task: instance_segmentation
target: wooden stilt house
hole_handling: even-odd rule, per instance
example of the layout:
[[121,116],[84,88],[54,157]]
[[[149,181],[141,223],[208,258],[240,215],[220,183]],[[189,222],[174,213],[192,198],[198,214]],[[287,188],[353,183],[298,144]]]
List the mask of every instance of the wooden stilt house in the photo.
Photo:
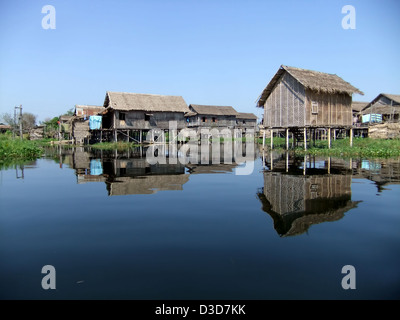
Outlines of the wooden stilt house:
[[[165,137],[164,132],[170,129],[170,125],[174,123],[178,131],[186,127],[185,113],[189,112],[189,108],[184,100],[181,96],[146,94],[119,92],[112,92],[108,91],[105,96],[102,129],[112,133],[111,138],[114,142],[121,140],[125,141],[148,142],[160,141]],[[151,137],[146,133],[152,132]]]
[[286,138],[290,132],[297,138],[307,140],[307,131],[315,136],[316,130],[321,129],[328,133],[330,140],[331,129],[351,129],[353,120],[352,105],[352,94],[357,93],[363,95],[361,91],[335,74],[331,74],[315,71],[286,66],[282,65],[262,92],[257,101],[257,107],[264,108],[264,116],[263,123],[266,129],[270,129],[272,135],[274,129],[282,130],[286,130]]

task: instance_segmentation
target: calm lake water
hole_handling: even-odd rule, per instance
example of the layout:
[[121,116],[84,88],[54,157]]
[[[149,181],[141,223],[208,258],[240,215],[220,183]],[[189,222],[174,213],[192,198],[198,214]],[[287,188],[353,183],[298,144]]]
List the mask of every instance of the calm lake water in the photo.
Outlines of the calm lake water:
[[[232,163],[218,164],[213,157],[202,159],[203,164],[187,163],[148,164],[144,148],[121,152],[92,151],[84,148],[64,149],[48,149],[46,157],[21,166],[17,165],[0,171],[0,299],[256,299],[400,299],[400,160],[341,159],[318,157],[295,158],[291,155],[275,152],[262,155],[257,148],[254,156],[241,163],[233,156]],[[54,266],[56,273],[56,290],[43,290],[42,284],[44,265]],[[355,276],[347,281],[357,287],[345,290],[342,286],[342,278]],[[342,273],[342,268],[349,265],[354,267],[354,273]]]

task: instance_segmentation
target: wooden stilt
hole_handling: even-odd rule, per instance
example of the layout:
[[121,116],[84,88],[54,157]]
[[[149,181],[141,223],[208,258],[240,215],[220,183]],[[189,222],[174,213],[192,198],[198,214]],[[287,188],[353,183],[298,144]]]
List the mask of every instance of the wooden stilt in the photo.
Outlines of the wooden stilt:
[[353,144],[353,130],[354,129],[350,128],[350,145],[352,148]]
[[270,130],[271,144],[271,151],[273,148],[273,129]]
[[328,128],[328,147],[330,150],[331,146],[331,128]]
[[304,128],[304,150],[307,150],[307,130],[308,129]]
[[290,149],[289,148],[289,130],[290,129],[286,128],[286,132],[285,136],[286,142],[286,150]]
[[264,147],[262,147],[264,151],[265,147],[265,144],[266,132],[264,129],[263,133],[263,137],[262,146]]

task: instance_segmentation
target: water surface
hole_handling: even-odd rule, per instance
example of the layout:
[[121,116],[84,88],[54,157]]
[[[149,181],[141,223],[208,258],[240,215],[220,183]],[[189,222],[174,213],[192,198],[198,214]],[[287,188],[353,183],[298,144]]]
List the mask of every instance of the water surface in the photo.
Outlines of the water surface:
[[[93,151],[83,148],[50,150],[47,156],[25,165],[0,170],[0,298],[6,299],[315,299],[400,299],[400,160],[388,160],[317,158],[296,158],[279,153],[257,154],[248,163],[255,164],[251,174],[238,175],[237,170],[245,165],[234,160],[229,164],[197,163],[148,164],[145,151],[139,149],[122,152]],[[45,275],[40,272],[44,265],[52,265],[56,270],[56,290],[44,290],[40,284]],[[356,271],[356,289],[343,290],[341,269],[346,265],[353,265]]]

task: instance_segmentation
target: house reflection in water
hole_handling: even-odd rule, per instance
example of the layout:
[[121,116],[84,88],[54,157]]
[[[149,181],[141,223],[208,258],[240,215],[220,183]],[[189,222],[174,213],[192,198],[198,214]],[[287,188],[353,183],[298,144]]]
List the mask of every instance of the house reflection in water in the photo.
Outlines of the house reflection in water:
[[352,172],[348,163],[339,161],[331,163],[332,159],[312,158],[299,158],[289,159],[288,154],[283,154],[274,159],[272,155],[267,165],[269,169],[264,171],[264,187],[259,190],[258,197],[262,204],[262,209],[272,217],[276,231],[282,237],[302,234],[308,230],[311,225],[341,219],[347,211],[357,206],[358,202],[351,201],[351,192]]
[[[205,156],[201,152],[201,148],[195,149],[197,156],[184,154],[175,148],[173,152],[165,145],[153,146],[139,147],[125,151],[99,151],[76,148],[73,154],[73,167],[76,173],[78,184],[89,182],[102,182],[106,184],[106,188],[109,196],[120,195],[153,194],[159,191],[174,190],[183,190],[183,185],[188,182],[190,174],[207,173],[230,173],[240,164],[235,162],[237,157],[233,154],[229,159],[228,163],[224,163],[227,159],[222,145],[220,152],[214,153]],[[237,148],[240,152],[239,160],[254,160],[257,155],[243,156],[242,148]],[[164,161],[157,161],[153,165],[148,156],[157,154],[156,160],[160,160],[164,157]]]

